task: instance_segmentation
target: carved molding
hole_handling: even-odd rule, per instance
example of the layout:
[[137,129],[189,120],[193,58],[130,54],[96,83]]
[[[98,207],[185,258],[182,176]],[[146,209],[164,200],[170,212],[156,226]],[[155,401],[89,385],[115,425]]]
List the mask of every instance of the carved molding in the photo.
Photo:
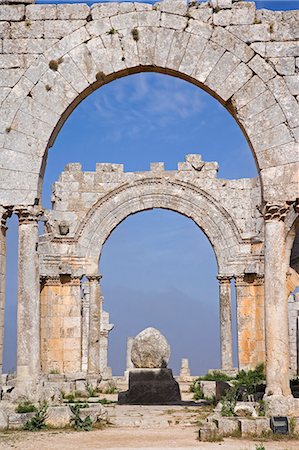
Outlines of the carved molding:
[[219,275],[216,277],[219,282],[219,284],[230,284],[232,277],[233,276]]
[[87,275],[87,278],[89,282],[100,282],[100,281],[102,277],[102,275]]
[[15,211],[18,216],[19,220],[19,225],[36,223],[36,225],[43,215],[43,211],[41,208],[37,208],[31,207],[33,208],[29,208],[23,209],[24,208],[16,209]]
[[260,286],[264,285],[264,275],[262,274],[243,274],[241,275],[237,275],[234,277],[235,279],[236,286],[247,286],[251,284],[252,285],[256,286]]
[[286,203],[279,203],[275,204],[273,203],[269,203],[265,205],[264,210],[264,217],[265,221],[284,221],[288,212],[290,208],[290,205]]

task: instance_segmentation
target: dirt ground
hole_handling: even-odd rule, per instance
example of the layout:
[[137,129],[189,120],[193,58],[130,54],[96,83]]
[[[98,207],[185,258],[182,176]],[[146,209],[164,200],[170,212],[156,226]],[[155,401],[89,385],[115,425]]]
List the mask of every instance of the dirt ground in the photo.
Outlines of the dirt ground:
[[[87,432],[63,431],[52,431],[32,433],[28,432],[20,432],[0,433],[0,450],[9,450],[13,449],[26,450],[69,450],[78,449],[82,450],[105,449],[137,449],[141,450],[158,449],[213,450],[213,449],[226,450],[256,450],[262,442],[239,439],[226,439],[222,442],[208,443],[199,442],[197,439],[197,429],[192,427],[184,428],[171,428],[160,430],[143,429],[109,428]],[[299,450],[299,441],[293,441],[281,440],[283,441],[267,442],[263,443],[265,450]]]

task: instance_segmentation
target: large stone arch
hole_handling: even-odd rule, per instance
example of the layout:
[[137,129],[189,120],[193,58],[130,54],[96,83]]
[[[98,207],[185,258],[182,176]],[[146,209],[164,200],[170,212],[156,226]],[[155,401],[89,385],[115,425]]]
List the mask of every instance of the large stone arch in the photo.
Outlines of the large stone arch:
[[149,209],[158,208],[172,210],[192,219],[207,236],[215,252],[220,275],[232,276],[243,271],[250,258],[250,244],[242,240],[238,228],[227,211],[213,199],[213,197],[195,186],[179,181],[174,182],[159,178],[148,178],[132,184],[124,185],[100,200],[91,208],[78,231],[75,238],[77,242],[75,251],[86,258],[89,264],[89,276],[98,273],[98,261],[103,245],[115,228],[130,215]]
[[[57,31],[49,32],[49,38],[39,42],[23,42],[28,52],[34,53],[34,58],[27,58],[15,85],[5,93],[1,108],[3,113],[1,125],[1,202],[4,206],[14,204],[34,204],[39,200],[47,153],[64,121],[79,102],[95,89],[118,77],[142,71],[155,71],[180,77],[201,87],[217,98],[233,115],[241,127],[249,143],[261,174],[265,200],[293,200],[296,189],[296,130],[299,124],[299,105],[290,91],[285,79],[267,61],[268,57],[279,58],[290,52],[292,57],[296,55],[298,48],[291,31],[289,39],[294,41],[287,51],[284,44],[276,44],[267,30],[267,16],[258,19],[264,26],[263,37],[252,38],[253,29],[241,29],[244,24],[253,27],[257,19],[254,5],[240,2],[233,5],[226,20],[220,18],[227,13],[210,7],[192,6],[188,8],[185,2],[179,0],[174,2],[166,1],[156,5],[132,4],[95,5],[91,9],[77,5],[60,10],[60,15],[70,20],[57,39]],[[29,20],[47,19],[47,15],[39,4],[24,8]],[[52,28],[58,15],[51,17]],[[56,27],[62,26],[58,18]]]

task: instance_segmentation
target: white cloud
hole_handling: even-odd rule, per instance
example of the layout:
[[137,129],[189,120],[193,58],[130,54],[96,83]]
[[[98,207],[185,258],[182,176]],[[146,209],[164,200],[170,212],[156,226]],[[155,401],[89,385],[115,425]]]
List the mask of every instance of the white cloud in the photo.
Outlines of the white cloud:
[[204,107],[203,94],[201,90],[184,81],[165,75],[147,73],[134,75],[116,81],[102,88],[92,96],[92,108],[86,108],[86,113],[90,116],[91,120],[99,122],[100,126],[113,129],[113,135],[109,134],[109,138],[118,141],[126,137],[134,138],[146,134],[161,130],[168,125],[177,121],[187,120],[193,116],[201,113]]

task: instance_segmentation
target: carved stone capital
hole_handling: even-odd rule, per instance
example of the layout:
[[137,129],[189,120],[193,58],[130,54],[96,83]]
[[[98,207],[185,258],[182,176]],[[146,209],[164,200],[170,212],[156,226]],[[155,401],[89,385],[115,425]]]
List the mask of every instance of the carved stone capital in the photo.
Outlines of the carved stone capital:
[[264,208],[264,217],[265,221],[284,221],[288,211],[290,207],[290,205],[286,203],[267,203]]
[[0,228],[5,231],[6,231],[7,227],[6,225],[7,219],[11,216],[12,212],[10,209],[5,208],[1,206],[0,207]]
[[58,275],[51,275],[49,276],[41,276],[40,279],[42,285],[45,286],[56,286],[61,284],[60,276]]
[[100,281],[102,277],[102,275],[87,275],[87,278],[89,282],[100,282]]
[[37,223],[41,218],[43,214],[43,210],[40,208],[29,207],[27,208],[19,208],[15,210],[15,211],[18,216],[20,225],[24,224]]
[[236,286],[248,286],[248,284],[253,284],[251,285],[259,286],[264,284],[264,275],[262,274],[240,274],[242,275],[237,275],[234,277],[235,279]]
[[219,282],[219,284],[230,284],[230,282],[232,278],[231,276],[222,275],[218,275],[217,278],[217,279]]

